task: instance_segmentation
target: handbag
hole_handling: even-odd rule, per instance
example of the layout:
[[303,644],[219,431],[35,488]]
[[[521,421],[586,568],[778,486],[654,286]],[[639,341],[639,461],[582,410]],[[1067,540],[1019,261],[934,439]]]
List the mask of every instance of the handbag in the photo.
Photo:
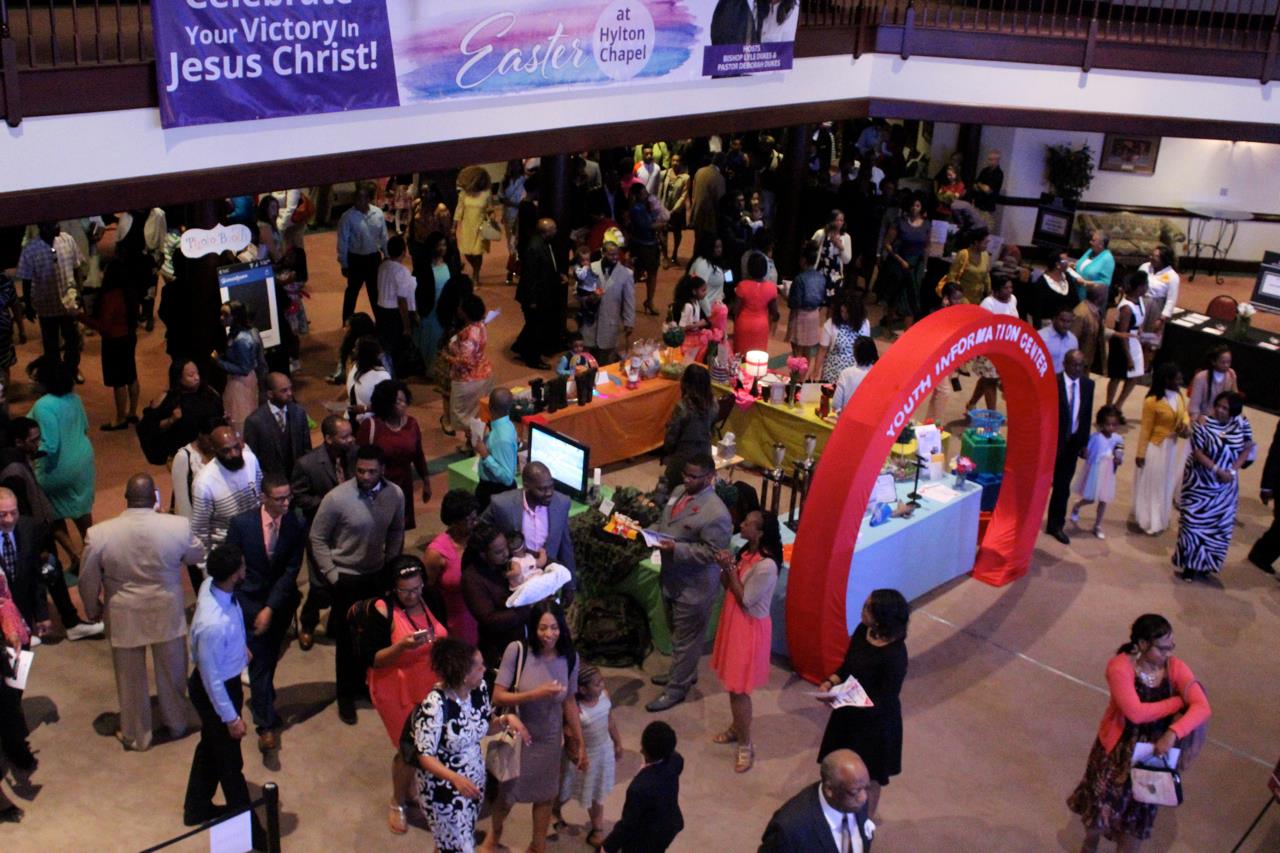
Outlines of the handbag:
[[314,202],[304,193],[300,195],[299,201],[291,216],[292,223],[297,224],[306,224],[313,218],[316,212],[316,207]]
[[[486,747],[485,762],[487,771],[500,783],[512,781],[519,778],[521,771],[521,761],[523,741],[515,731],[504,731],[492,737]],[[519,649],[516,674],[509,689],[515,693],[521,679],[526,650],[523,642],[518,642]],[[509,712],[518,714],[518,710],[513,709]]]
[[481,239],[489,241],[496,241],[502,239],[503,234],[500,228],[494,223],[492,219],[486,216],[480,223],[478,227],[478,234]]
[[1130,772],[1131,787],[1134,800],[1140,803],[1167,806],[1176,806],[1182,804],[1183,796],[1180,775],[1177,770],[1168,766],[1166,759],[1162,758],[1162,766],[1152,766],[1144,764],[1138,764],[1131,767]]

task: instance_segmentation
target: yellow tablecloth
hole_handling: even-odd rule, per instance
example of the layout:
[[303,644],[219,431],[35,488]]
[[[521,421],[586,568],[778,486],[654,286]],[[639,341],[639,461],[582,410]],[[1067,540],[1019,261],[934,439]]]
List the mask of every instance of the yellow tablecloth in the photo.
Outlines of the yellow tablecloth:
[[[735,405],[724,428],[725,432],[733,432],[736,437],[737,453],[752,464],[768,469],[773,467],[773,444],[781,441],[787,449],[787,464],[805,458],[804,440],[805,434],[813,434],[817,440],[815,455],[820,454],[835,425],[816,416],[817,404],[811,404],[793,408],[758,400],[746,409]],[[727,386],[716,385],[717,394],[732,393]]]

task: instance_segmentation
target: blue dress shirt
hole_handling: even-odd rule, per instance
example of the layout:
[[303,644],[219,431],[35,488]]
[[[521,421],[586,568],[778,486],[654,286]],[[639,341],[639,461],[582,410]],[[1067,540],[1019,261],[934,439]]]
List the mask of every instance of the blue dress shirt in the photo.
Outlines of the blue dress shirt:
[[200,588],[195,612],[190,629],[192,655],[206,691],[221,720],[228,724],[237,720],[240,715],[228,696],[224,682],[239,676],[248,664],[245,628],[241,609],[231,593],[217,588],[211,578],[206,578]]

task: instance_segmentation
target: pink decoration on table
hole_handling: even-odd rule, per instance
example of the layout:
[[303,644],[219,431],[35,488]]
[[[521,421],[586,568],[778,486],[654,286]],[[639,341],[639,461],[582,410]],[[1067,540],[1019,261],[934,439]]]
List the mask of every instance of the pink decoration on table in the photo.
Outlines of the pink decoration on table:
[[961,455],[956,457],[952,465],[954,473],[966,476],[976,471],[976,465],[969,457]]

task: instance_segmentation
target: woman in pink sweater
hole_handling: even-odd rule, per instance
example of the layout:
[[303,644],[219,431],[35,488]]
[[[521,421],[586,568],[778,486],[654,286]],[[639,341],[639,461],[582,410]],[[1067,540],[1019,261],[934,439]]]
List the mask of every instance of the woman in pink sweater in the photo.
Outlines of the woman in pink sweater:
[[1175,646],[1170,623],[1158,614],[1144,614],[1133,623],[1129,640],[1107,664],[1106,675],[1111,696],[1088,760],[1084,777],[1068,800],[1069,809],[1081,816],[1087,832],[1082,848],[1085,853],[1096,850],[1102,837],[1116,842],[1118,850],[1134,853],[1150,835],[1158,806],[1137,802],[1133,797],[1129,774],[1136,743],[1152,743],[1155,754],[1161,757],[1208,720],[1211,713],[1205,691],[1186,664],[1171,654]]

